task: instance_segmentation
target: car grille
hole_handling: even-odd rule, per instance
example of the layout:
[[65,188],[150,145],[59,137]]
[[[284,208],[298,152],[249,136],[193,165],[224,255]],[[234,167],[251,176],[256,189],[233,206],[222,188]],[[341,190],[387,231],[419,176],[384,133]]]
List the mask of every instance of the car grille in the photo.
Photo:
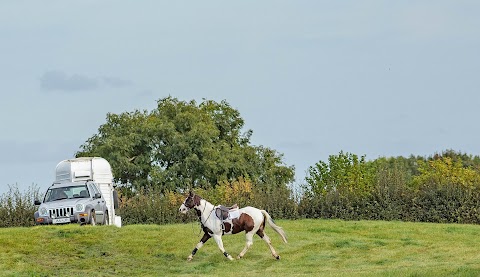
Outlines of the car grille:
[[66,217],[73,215],[73,207],[64,207],[66,208],[61,208],[51,209],[49,210],[49,214],[51,218]]

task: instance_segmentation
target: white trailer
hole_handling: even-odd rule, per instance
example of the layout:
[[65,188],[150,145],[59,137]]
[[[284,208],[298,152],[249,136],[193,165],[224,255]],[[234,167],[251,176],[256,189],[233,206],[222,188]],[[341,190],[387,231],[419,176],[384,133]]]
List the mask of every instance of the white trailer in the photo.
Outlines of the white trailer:
[[96,183],[106,202],[109,214],[109,222],[121,228],[121,217],[115,214],[116,202],[118,201],[114,186],[112,170],[108,161],[103,158],[97,157],[83,157],[81,158],[75,158],[61,161],[56,167],[56,175],[55,182],[83,182],[90,180]]

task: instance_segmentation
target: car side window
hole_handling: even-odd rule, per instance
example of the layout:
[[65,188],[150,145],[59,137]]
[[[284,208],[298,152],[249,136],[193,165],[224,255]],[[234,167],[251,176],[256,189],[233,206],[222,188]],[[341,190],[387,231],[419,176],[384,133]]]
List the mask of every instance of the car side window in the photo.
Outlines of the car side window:
[[88,188],[90,193],[90,197],[94,197],[95,191],[93,188],[94,187],[90,184],[88,184]]
[[100,193],[100,191],[98,191],[97,187],[95,185],[91,184],[88,185],[90,186],[92,191],[93,191],[94,194]]
[[50,189],[48,189],[46,195],[45,193],[44,202],[48,202],[52,201],[52,190]]

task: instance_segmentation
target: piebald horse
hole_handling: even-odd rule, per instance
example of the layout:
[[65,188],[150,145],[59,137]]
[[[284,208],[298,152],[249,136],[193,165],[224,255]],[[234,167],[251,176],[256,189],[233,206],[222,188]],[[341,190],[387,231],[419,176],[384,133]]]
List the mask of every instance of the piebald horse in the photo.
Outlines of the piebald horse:
[[287,243],[286,235],[282,228],[276,225],[270,216],[265,210],[261,210],[253,207],[246,207],[239,209],[239,217],[223,221],[217,217],[215,211],[217,207],[199,196],[190,192],[188,196],[178,210],[185,215],[191,209],[195,209],[200,221],[204,234],[200,241],[196,246],[186,260],[192,260],[197,251],[212,237],[213,237],[219,248],[226,258],[233,260],[232,256],[225,251],[222,239],[222,235],[236,234],[245,230],[246,236],[246,244],[244,248],[237,257],[238,259],[242,258],[253,243],[253,236],[256,234],[266,242],[269,247],[272,254],[276,259],[280,259],[280,257],[272,246],[270,238],[265,233],[264,229],[267,222],[280,236],[285,243]]

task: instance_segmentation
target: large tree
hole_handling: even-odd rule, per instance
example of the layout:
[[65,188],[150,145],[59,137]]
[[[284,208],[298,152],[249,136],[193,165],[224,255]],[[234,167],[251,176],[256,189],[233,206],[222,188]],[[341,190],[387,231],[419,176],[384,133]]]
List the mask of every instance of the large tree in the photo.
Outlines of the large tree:
[[233,108],[225,101],[219,103],[211,100],[205,100],[198,105],[195,101],[186,102],[170,97],[157,100],[157,108],[151,111],[142,111],[126,112],[119,114],[108,113],[105,124],[100,126],[97,133],[87,140],[76,154],[77,157],[86,156],[101,156],[111,163],[116,182],[135,188],[150,187],[154,186],[162,190],[184,189],[198,187],[208,188],[216,185],[221,181],[230,181],[245,176],[258,185],[284,186],[293,181],[294,173],[294,166],[286,166],[282,160],[282,154],[263,146],[254,146],[250,144],[251,130],[241,133],[245,123],[237,110]]

